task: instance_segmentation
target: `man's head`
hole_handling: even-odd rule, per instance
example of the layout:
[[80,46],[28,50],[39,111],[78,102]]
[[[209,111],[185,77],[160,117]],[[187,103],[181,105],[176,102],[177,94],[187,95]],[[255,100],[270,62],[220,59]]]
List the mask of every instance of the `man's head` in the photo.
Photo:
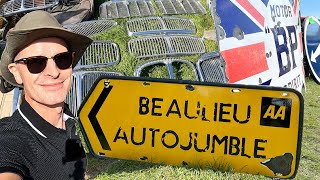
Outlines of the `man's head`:
[[[66,42],[61,39],[54,37],[50,38],[43,38],[34,41],[18,52],[14,59],[14,62],[9,64],[8,67],[10,71],[14,76],[16,83],[24,85],[25,97],[28,102],[36,101],[41,104],[52,105],[59,104],[63,102],[71,86],[72,68],[73,52],[69,52],[67,46]],[[59,64],[63,63],[67,65],[59,69]]]
[[25,91],[26,98],[30,98],[45,104],[52,105],[59,102],[63,102],[71,85],[71,77],[72,69],[77,63],[83,54],[86,48],[91,44],[92,40],[88,37],[71,32],[61,27],[61,26],[55,18],[45,11],[34,11],[27,14],[20,19],[14,28],[7,33],[7,41],[6,46],[1,57],[1,73],[4,79],[13,85],[23,87]]

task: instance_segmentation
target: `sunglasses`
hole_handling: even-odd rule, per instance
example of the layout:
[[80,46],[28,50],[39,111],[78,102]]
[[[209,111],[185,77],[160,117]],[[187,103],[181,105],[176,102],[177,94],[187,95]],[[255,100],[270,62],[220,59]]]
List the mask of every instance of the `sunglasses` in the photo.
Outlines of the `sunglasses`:
[[[23,58],[15,61],[15,63],[19,63],[21,62],[27,65],[27,67],[30,73],[34,74],[41,73],[45,68],[47,64],[47,62],[49,58],[45,56],[31,56],[33,57]],[[62,70],[70,68],[73,62],[75,52],[63,52],[58,54],[57,54],[50,59],[53,59],[54,60],[58,68]]]

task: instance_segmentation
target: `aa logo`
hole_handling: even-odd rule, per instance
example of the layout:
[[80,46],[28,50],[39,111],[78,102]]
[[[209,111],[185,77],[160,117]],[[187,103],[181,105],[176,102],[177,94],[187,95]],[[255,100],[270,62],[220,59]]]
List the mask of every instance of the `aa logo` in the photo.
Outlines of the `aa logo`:
[[290,99],[276,98],[262,97],[261,114],[260,121],[260,125],[267,126],[279,127],[288,128],[290,127],[290,120],[291,110],[292,100]]

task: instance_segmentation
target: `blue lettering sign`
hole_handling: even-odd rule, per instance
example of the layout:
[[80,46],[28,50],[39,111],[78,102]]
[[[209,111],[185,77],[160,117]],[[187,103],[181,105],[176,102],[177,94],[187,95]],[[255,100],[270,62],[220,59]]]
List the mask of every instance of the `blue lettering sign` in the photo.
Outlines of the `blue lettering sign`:
[[[280,72],[279,73],[279,77],[287,73],[292,69],[297,68],[295,60],[294,52],[298,47],[297,43],[298,38],[297,37],[296,28],[293,26],[289,26],[287,27],[280,27],[272,29],[271,29],[273,33],[275,41],[275,43],[277,51],[278,63]],[[286,60],[288,65],[284,65],[283,60],[281,54],[285,53]],[[279,39],[282,38],[283,40],[283,44],[280,44],[280,43]],[[291,56],[292,62],[290,61],[290,57],[289,52],[291,52]],[[286,29],[288,30],[288,34],[286,33]],[[288,38],[290,43],[288,46]]]
[[292,14],[292,10],[291,6],[283,5],[270,5],[271,18],[272,17],[284,17],[286,18],[294,16]]

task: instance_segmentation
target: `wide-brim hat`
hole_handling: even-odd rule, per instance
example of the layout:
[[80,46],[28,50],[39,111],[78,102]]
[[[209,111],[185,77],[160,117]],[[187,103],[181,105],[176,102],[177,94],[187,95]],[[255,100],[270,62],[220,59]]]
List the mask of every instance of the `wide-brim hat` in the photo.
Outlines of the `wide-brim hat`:
[[21,50],[29,44],[39,39],[51,37],[55,37],[59,38],[63,40],[67,43],[67,47],[69,51],[75,52],[75,58],[72,67],[76,65],[81,58],[86,49],[92,42],[92,41],[89,37],[72,32],[62,27],[56,19],[46,11],[38,10],[29,13],[23,16],[17,23],[14,28],[9,30],[6,36],[6,45],[1,57],[0,68],[1,73],[4,79],[11,84],[15,86],[22,87],[22,85],[18,84],[15,80],[13,74],[8,70],[8,65],[13,62],[15,57],[18,53]]

